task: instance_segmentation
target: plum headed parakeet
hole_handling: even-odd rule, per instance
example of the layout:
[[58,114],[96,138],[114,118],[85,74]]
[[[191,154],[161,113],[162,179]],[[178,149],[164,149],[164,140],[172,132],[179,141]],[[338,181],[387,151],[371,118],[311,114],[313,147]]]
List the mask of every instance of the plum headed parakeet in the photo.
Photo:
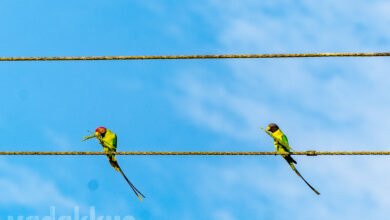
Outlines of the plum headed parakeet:
[[287,161],[287,162],[294,171],[317,195],[320,195],[320,193],[306,181],[300,173],[299,173],[294,164],[298,163],[293,159],[289,153],[290,153],[292,149],[289,144],[286,136],[281,130],[275,123],[270,123],[267,127],[265,131],[268,135],[270,135],[274,140],[274,145],[278,153],[284,154],[286,154],[281,156]]
[[124,173],[120,167],[116,159],[115,154],[110,154],[110,152],[116,152],[117,146],[117,136],[115,133],[108,129],[104,127],[100,127],[96,128],[95,133],[89,136],[84,137],[83,141],[93,138],[97,138],[100,143],[102,146],[104,151],[107,155],[109,161],[111,165],[116,171],[120,172],[134,192],[140,201],[142,201],[142,198],[146,198],[145,197],[131,182]]

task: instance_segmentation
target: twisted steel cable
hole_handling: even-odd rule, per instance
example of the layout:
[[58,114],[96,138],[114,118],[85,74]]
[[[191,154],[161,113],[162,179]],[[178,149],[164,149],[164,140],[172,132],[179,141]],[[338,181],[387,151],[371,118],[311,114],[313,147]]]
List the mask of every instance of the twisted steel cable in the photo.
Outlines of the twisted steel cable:
[[263,54],[220,54],[198,55],[140,55],[118,56],[53,56],[31,57],[0,57],[0,61],[83,61],[114,60],[156,60],[189,59],[244,59],[277,58],[303,58],[326,57],[385,57],[390,56],[390,52],[331,52],[327,53],[285,53]]

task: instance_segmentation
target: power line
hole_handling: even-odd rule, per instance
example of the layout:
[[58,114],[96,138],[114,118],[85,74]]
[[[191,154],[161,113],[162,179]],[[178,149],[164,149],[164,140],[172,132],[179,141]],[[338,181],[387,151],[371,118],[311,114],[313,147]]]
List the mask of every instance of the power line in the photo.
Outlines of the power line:
[[[121,152],[113,152],[109,154],[119,155],[148,156],[257,156],[264,155],[262,156],[277,155],[288,155],[282,153],[263,151],[202,151],[125,151]],[[323,155],[330,156],[357,155],[390,155],[390,151],[318,151],[311,150],[307,151],[299,151],[289,153],[293,155],[318,156]],[[45,155],[49,156],[60,155],[105,155],[107,154],[103,152],[77,151],[0,151],[0,155],[28,155],[41,156]]]
[[329,53],[285,53],[263,54],[220,54],[198,55],[145,55],[123,56],[63,56],[41,57],[0,57],[0,61],[86,61],[109,60],[155,60],[188,59],[248,59],[271,58],[303,58],[326,57],[384,57],[390,56],[390,52],[343,52],[338,53],[336,52],[331,52]]

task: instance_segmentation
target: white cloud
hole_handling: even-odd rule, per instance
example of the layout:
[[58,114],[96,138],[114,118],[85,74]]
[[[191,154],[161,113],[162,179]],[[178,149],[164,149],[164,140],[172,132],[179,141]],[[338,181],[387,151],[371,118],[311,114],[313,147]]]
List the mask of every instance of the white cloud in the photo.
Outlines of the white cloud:
[[342,1],[326,1],[322,2],[304,1],[295,2],[283,1],[240,1],[240,2],[216,0],[209,4],[203,4],[202,9],[206,8],[210,11],[198,12],[208,17],[218,32],[217,35],[225,48],[234,51],[240,50],[263,52],[282,52],[287,50],[300,52],[304,51],[337,50],[348,50],[356,48],[363,50],[376,48],[384,36],[388,36],[389,31],[386,27],[390,19],[384,8],[388,7],[388,3],[384,1]]
[[385,174],[389,172],[389,168],[383,165],[387,159],[382,157],[376,161],[364,162],[365,158],[345,158],[331,159],[322,157],[318,159],[309,161],[301,157],[295,157],[298,161],[298,168],[306,179],[321,192],[320,196],[315,195],[295,174],[280,157],[269,163],[275,167],[265,166],[264,159],[243,161],[230,165],[224,164],[220,166],[203,165],[199,170],[203,171],[194,175],[198,181],[194,188],[199,195],[199,200],[204,204],[205,215],[209,214],[213,216],[219,215],[224,216],[228,219],[243,213],[251,213],[253,218],[265,218],[286,219],[292,216],[296,219],[366,219],[374,216],[379,219],[384,219],[390,214],[387,208],[390,202],[386,192],[390,179]]
[[45,135],[53,145],[54,146],[60,149],[65,150],[69,149],[72,147],[70,139],[66,136],[66,134],[58,132],[50,128],[47,128],[43,130]]
[[216,210],[213,214],[213,219],[220,220],[232,220],[237,219],[233,217],[229,210]]
[[75,201],[67,196],[59,190],[53,181],[44,178],[34,171],[26,167],[16,164],[11,164],[2,159],[0,162],[0,172],[2,177],[0,180],[0,187],[1,191],[0,204],[7,207],[31,207],[37,210],[45,210],[54,205],[64,208],[72,208],[78,205]]
[[[183,95],[176,99],[179,111],[199,126],[245,144],[260,142],[259,136],[266,136],[260,133],[258,126],[264,126],[271,121],[279,123],[288,136],[296,150],[314,149],[319,150],[388,150],[388,142],[390,98],[388,91],[390,87],[390,77],[387,72],[390,66],[387,58],[342,58],[322,59],[234,60],[225,61],[226,77],[219,82],[189,75],[189,71],[179,74],[177,85]],[[338,2],[334,1],[323,2],[303,1],[289,4],[284,1],[222,1],[216,0],[203,7],[215,13],[199,12],[204,16],[210,16],[210,25],[215,26],[215,34],[219,40],[222,51],[229,51],[249,53],[346,51],[365,51],[369,50],[384,51],[390,46],[388,26],[390,15],[384,11],[390,5],[383,1]],[[222,198],[227,205],[238,199],[238,187],[253,191],[245,197],[245,204],[255,204],[251,211],[267,213],[267,206],[280,207],[281,212],[270,211],[266,217],[272,216],[276,219],[288,218],[301,219],[365,219],[374,217],[385,220],[389,213],[387,208],[390,202],[386,195],[390,179],[386,177],[388,161],[384,158],[364,157],[350,158],[346,157],[330,158],[318,157],[313,160],[301,157],[303,174],[318,183],[322,195],[318,198],[305,192],[310,189],[297,187],[298,178],[287,177],[286,164],[278,164],[271,168],[269,163],[264,167],[250,163],[238,163],[233,166],[209,167],[203,169],[215,175],[216,182],[203,178],[203,183],[216,198]],[[235,214],[225,214],[222,208],[214,211],[227,218]],[[264,143],[273,143],[264,137]],[[223,182],[224,188],[217,184]]]
[[[374,142],[354,138],[355,134],[377,135],[377,131],[366,129],[375,126],[378,120],[386,122],[386,112],[390,107],[386,91],[390,77],[386,74],[389,64],[382,58],[352,59],[339,58],[333,59],[253,60],[229,61],[225,62],[231,71],[219,74],[229,74],[235,83],[215,82],[189,76],[188,69],[177,82],[185,96],[179,100],[184,103],[185,111],[197,124],[203,124],[212,130],[238,137],[252,139],[258,132],[249,132],[262,123],[267,123],[271,120],[282,122],[288,130],[295,130],[295,134],[304,133],[304,128],[313,127],[322,127],[320,131],[311,130],[315,133],[333,135],[335,129],[345,128],[340,145],[375,144],[383,145],[387,143],[382,133]],[[264,2],[250,1],[240,2],[212,1],[208,8],[216,11],[210,21],[218,25],[215,31],[220,38],[221,46],[224,50],[233,51],[244,49],[251,51],[274,51],[281,52],[313,47],[314,52],[319,48],[326,48],[331,51],[347,48],[358,50],[375,46],[374,40],[382,35],[386,36],[387,28],[382,30],[390,16],[378,17],[381,10],[377,6],[384,3],[378,0],[373,6],[370,2],[353,4],[346,11],[346,3],[331,4],[330,2],[316,4],[305,1],[291,5],[284,2]],[[352,27],[362,25],[369,29],[357,33]],[[354,13],[364,8],[364,19]],[[387,123],[382,123],[383,131],[388,129]],[[368,36],[372,31],[379,32],[374,36]],[[210,12],[201,12],[205,16],[211,16]],[[372,41],[367,40],[367,35]]]

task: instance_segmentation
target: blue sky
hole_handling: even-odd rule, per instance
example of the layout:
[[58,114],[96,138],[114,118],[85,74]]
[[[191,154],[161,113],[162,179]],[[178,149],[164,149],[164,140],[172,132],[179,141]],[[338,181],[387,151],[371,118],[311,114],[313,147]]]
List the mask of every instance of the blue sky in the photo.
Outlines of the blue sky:
[[[388,142],[390,98],[388,91],[390,84],[388,57],[380,58],[351,58],[236,60],[107,61],[85,62],[2,62],[0,86],[2,104],[0,108],[1,150],[94,151],[102,149],[96,141],[81,142],[82,137],[97,126],[104,125],[118,133],[118,149],[125,151],[137,150],[268,151],[274,150],[272,142],[258,127],[277,122],[288,136],[294,150],[390,150]],[[131,216],[135,219],[320,219],[385,219],[390,215],[388,191],[390,166],[387,157],[296,157],[299,171],[323,194],[317,198],[279,157],[165,157],[119,156],[119,163],[132,181],[148,197],[140,204],[119,174],[111,168],[104,157],[31,157],[1,156],[0,161],[0,216],[46,216],[53,205],[59,214],[70,215],[76,206],[85,214],[92,205],[99,215]],[[0,1],[0,56],[66,56],[252,53],[354,52],[390,51],[389,6],[389,1],[251,1],[133,1],[25,1]]]

